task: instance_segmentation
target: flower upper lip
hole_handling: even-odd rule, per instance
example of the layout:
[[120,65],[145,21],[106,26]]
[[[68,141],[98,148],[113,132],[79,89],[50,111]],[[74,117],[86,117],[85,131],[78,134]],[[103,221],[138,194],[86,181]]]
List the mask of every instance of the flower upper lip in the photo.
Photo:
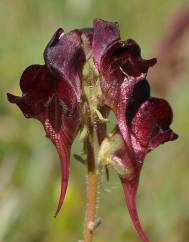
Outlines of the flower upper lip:
[[128,76],[138,77],[139,76],[143,73],[147,73],[149,67],[153,66],[156,62],[156,58],[153,58],[149,60],[146,60],[142,59],[141,55],[141,51],[139,46],[134,40],[130,39],[129,39],[125,41],[119,40],[115,41],[110,45],[109,45],[104,53],[101,58],[101,63],[100,67],[102,71],[103,74],[108,76],[109,73],[109,78],[111,78],[111,76],[115,78],[115,77],[116,76],[112,75],[114,71],[117,72],[120,68],[121,66],[122,72],[127,73]]
[[75,30],[65,34],[62,29],[58,29],[45,49],[44,53],[44,57],[46,65],[51,73],[56,76],[66,81],[70,86],[70,88],[74,91],[77,101],[80,102],[81,90],[81,80],[82,68],[84,64],[85,60],[84,52],[81,47],[81,34],[79,30]]

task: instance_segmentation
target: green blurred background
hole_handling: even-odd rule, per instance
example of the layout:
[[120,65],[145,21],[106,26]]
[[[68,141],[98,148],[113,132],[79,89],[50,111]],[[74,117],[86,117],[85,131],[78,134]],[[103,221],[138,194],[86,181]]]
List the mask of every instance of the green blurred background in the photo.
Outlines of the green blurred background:
[[[0,28],[1,32],[0,47],[0,185],[0,242],[76,242],[82,238],[82,234],[85,203],[85,187],[86,181],[85,168],[72,157],[71,164],[71,174],[69,187],[61,214],[55,220],[53,216],[59,194],[60,176],[58,156],[52,144],[47,140],[40,124],[35,120],[26,120],[17,107],[8,103],[5,94],[9,92],[20,95],[19,78],[24,68],[33,63],[43,63],[42,51],[57,28],[61,26],[67,31],[77,28],[92,26],[93,18],[97,17],[119,22],[123,38],[133,37],[140,45],[144,57],[149,58],[153,57],[161,37],[165,33],[172,18],[177,12],[189,6],[189,1],[167,0],[126,0],[103,0],[0,0]],[[189,34],[185,34],[185,70],[178,76],[174,82],[170,82],[166,97],[172,105],[174,112],[174,122],[172,126],[180,136],[176,142],[171,142],[163,145],[148,155],[143,168],[137,199],[139,214],[145,230],[153,242],[189,242],[189,164],[188,160],[189,150],[189,84],[188,80],[189,70],[189,40]],[[94,242],[135,242],[140,241],[131,223],[124,201],[121,187],[116,176],[112,173],[110,183],[103,181],[100,197],[98,213],[102,220],[101,226],[96,230]],[[76,140],[71,153],[80,153],[80,144]],[[161,94],[155,87],[152,80],[153,93],[160,96]],[[153,80],[153,74],[156,70],[156,66],[150,70]]]

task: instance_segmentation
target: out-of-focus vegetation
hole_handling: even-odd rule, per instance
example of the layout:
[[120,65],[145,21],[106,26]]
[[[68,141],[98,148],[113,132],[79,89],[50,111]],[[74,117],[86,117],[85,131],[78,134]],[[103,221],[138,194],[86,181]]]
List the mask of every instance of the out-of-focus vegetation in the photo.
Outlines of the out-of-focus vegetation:
[[[189,1],[167,0],[143,0],[139,1],[135,0],[52,0],[0,0],[0,28],[1,32],[0,47],[0,173],[0,242],[75,242],[82,238],[83,221],[85,204],[85,168],[72,157],[71,164],[71,174],[67,196],[61,214],[55,219],[53,217],[59,193],[59,159],[54,147],[45,137],[42,127],[36,120],[26,120],[17,107],[8,103],[5,95],[7,91],[20,95],[19,84],[19,78],[24,68],[33,63],[43,63],[42,55],[45,46],[57,28],[61,26],[67,31],[76,28],[92,26],[92,20],[96,17],[119,22],[123,38],[132,37],[140,44],[144,58],[152,58],[159,41],[167,29],[167,25],[177,11],[188,6]],[[153,242],[189,242],[189,164],[188,160],[189,152],[189,46],[189,30],[185,40],[185,69],[170,86],[166,95],[174,110],[174,119],[173,128],[180,136],[178,140],[163,145],[148,155],[144,165],[137,200],[140,217],[146,232]],[[119,181],[115,175],[111,174],[110,182],[103,181],[100,198],[98,214],[102,217],[102,223],[95,233],[95,242],[135,242],[139,241],[128,215]],[[75,142],[72,153],[80,153],[80,147],[79,142]],[[152,84],[153,93],[157,95],[156,91]],[[156,65],[150,72],[155,71]]]

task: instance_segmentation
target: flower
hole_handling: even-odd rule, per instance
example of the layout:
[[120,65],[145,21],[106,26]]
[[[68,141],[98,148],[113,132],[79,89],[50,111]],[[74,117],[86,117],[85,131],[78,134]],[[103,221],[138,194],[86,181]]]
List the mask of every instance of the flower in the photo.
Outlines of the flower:
[[139,46],[134,40],[130,39],[123,41],[120,39],[119,28],[118,24],[98,19],[94,20],[93,53],[94,62],[100,73],[100,84],[102,92],[105,97],[105,103],[116,113],[118,129],[110,140],[117,139],[117,134],[120,134],[124,143],[117,150],[113,150],[111,157],[113,161],[124,167],[128,172],[124,174],[118,172],[123,186],[125,197],[130,215],[134,225],[139,235],[144,242],[148,241],[140,223],[137,212],[135,202],[135,198],[138,185],[140,172],[146,153],[152,150],[161,144],[168,141],[175,140],[178,136],[169,128],[173,117],[171,108],[167,102],[163,99],[150,97],[150,87],[146,78],[149,67],[153,66],[156,62],[155,58],[148,60],[144,60],[141,56],[141,51]]
[[[128,207],[128,209],[135,227],[143,241],[148,241],[139,222],[138,216],[135,203],[135,199],[139,181],[139,178],[143,162],[146,154],[161,144],[165,142],[174,140],[178,137],[169,127],[172,121],[172,111],[170,105],[165,100],[158,98],[149,97],[146,101],[142,101],[140,105],[136,102],[135,106],[131,106],[133,112],[128,108],[126,117],[127,123],[129,127],[129,134],[131,138],[131,142],[134,159],[132,161],[134,164],[134,171],[128,167],[128,170],[131,170],[131,174],[127,177],[120,176],[121,181],[123,186],[125,197]],[[128,158],[128,154],[125,154],[122,158],[123,163],[127,166]],[[130,111],[132,113],[129,115]]]
[[15,96],[11,94],[8,94],[8,100],[12,103],[16,103],[26,117],[38,119],[43,125],[47,135],[55,145],[61,160],[61,191],[58,205],[55,216],[57,215],[60,210],[63,203],[67,188],[69,175],[69,163],[71,146],[77,133],[80,121],[79,112],[79,105],[81,94],[81,73],[85,58],[81,45],[81,33],[76,30],[66,34],[62,29],[58,29],[46,47],[44,54],[45,65],[30,65],[23,73],[20,80],[20,87],[22,91],[22,97]]
[[[22,92],[22,98],[8,93],[8,101],[17,104],[26,117],[38,119],[43,125],[47,135],[55,145],[61,159],[61,192],[55,216],[59,213],[66,193],[69,176],[70,150],[79,129],[83,129],[80,135],[84,141],[84,152],[89,147],[87,157],[94,153],[92,142],[96,132],[100,148],[98,155],[98,160],[103,159],[106,165],[110,164],[119,176],[124,190],[125,198],[132,221],[139,235],[144,242],[148,241],[139,220],[135,203],[135,199],[142,165],[146,154],[164,142],[175,140],[178,136],[170,129],[173,117],[172,110],[168,102],[159,98],[151,97],[149,84],[147,78],[148,69],[157,63],[155,58],[146,60],[141,57],[141,50],[138,44],[132,39],[121,41],[119,27],[117,23],[94,19],[94,29],[87,28],[73,31],[66,34],[61,28],[57,30],[45,49],[44,54],[45,65],[30,65],[23,73],[20,80],[20,85]],[[106,137],[106,116],[110,109],[117,115],[117,125],[114,133]],[[96,174],[96,166],[94,157],[86,162],[79,157],[87,166],[91,166]],[[88,70],[83,69],[85,63]]]

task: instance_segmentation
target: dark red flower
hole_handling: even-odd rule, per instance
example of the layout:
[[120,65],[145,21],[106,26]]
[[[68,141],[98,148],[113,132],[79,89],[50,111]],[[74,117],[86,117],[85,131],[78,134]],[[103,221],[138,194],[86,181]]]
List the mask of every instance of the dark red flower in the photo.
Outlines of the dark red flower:
[[77,132],[80,120],[78,106],[80,101],[81,91],[81,73],[85,58],[81,45],[81,35],[79,31],[73,31],[67,34],[64,33],[62,29],[58,29],[47,46],[44,53],[45,65],[33,65],[28,67],[23,73],[20,81],[20,85],[22,92],[22,97],[15,96],[11,94],[8,94],[8,100],[12,103],[16,103],[27,118],[37,118],[43,125],[47,135],[55,145],[61,160],[61,192],[56,214],[57,215],[63,203],[68,183],[69,173],[70,152],[72,144]]
[[[131,105],[127,110],[126,117],[127,123],[129,128],[128,131],[131,138],[131,148],[135,157],[131,156],[128,158],[128,154],[124,153],[121,158],[126,167],[129,159],[133,158],[132,162],[134,163],[134,170],[128,168],[131,172],[128,177],[120,177],[123,186],[126,202],[127,200],[128,209],[135,227],[143,241],[148,241],[139,222],[135,201],[136,193],[137,191],[140,173],[145,156],[148,152],[152,150],[161,144],[168,141],[175,140],[177,136],[169,127],[172,121],[172,111],[170,106],[165,100],[157,98],[149,98],[146,100],[141,102],[140,105],[136,100],[135,106]],[[130,111],[130,108],[135,111]]]
[[154,65],[156,63],[156,59],[146,60],[142,59],[140,49],[138,45],[135,41],[130,39],[123,41],[120,39],[119,28],[118,24],[97,19],[94,22],[93,50],[93,55],[94,61],[101,75],[101,79],[100,82],[103,93],[106,98],[106,102],[111,108],[115,110],[118,102],[118,97],[120,94],[121,87],[127,76],[128,77],[136,78],[136,82],[141,79],[144,79],[147,73],[149,67]]
[[177,138],[177,136],[169,127],[172,121],[172,111],[168,103],[164,99],[150,98],[150,87],[146,77],[149,67],[153,66],[156,62],[155,58],[148,60],[144,60],[141,56],[141,50],[137,43],[133,40],[129,39],[125,41],[120,40],[119,27],[117,23],[108,22],[97,19],[94,22],[93,51],[93,57],[100,74],[100,83],[102,92],[105,97],[106,105],[110,107],[116,114],[119,131],[123,138],[125,146],[120,148],[116,153],[123,164],[129,171],[129,175],[125,176],[119,175],[123,186],[129,212],[135,227],[143,241],[147,242],[148,240],[140,224],[135,203],[135,197],[138,185],[140,172],[146,153],[163,143]]
[[[11,103],[16,103],[27,118],[37,118],[43,125],[47,135],[55,145],[61,160],[61,192],[56,215],[57,215],[63,203],[68,183],[70,155],[71,146],[79,128],[83,126],[86,132],[94,132],[92,125],[94,125],[93,121],[98,117],[96,128],[99,144],[102,148],[106,133],[105,117],[111,108],[115,112],[117,119],[117,131],[112,136],[112,141],[115,136],[120,138],[121,142],[120,147],[114,147],[110,145],[109,153],[113,153],[116,158],[114,165],[121,165],[124,171],[122,172],[117,171],[123,186],[125,197],[130,215],[134,225],[138,233],[144,242],[149,242],[140,224],[135,203],[135,198],[138,186],[140,173],[145,156],[149,152],[161,144],[168,141],[175,140],[178,136],[168,127],[171,125],[173,115],[170,105],[163,99],[151,97],[149,84],[146,78],[149,67],[153,66],[156,62],[155,58],[146,60],[141,57],[141,51],[139,46],[134,40],[130,39],[123,41],[120,38],[119,25],[116,23],[96,19],[94,22],[94,29],[85,29],[75,30],[65,34],[62,29],[58,29],[47,46],[44,52],[45,65],[33,65],[28,67],[23,73],[20,81],[20,85],[22,92],[22,98],[8,93],[8,98]],[[82,76],[83,65],[87,62],[86,67],[89,67],[88,74]],[[96,73],[96,67],[99,73]]]

